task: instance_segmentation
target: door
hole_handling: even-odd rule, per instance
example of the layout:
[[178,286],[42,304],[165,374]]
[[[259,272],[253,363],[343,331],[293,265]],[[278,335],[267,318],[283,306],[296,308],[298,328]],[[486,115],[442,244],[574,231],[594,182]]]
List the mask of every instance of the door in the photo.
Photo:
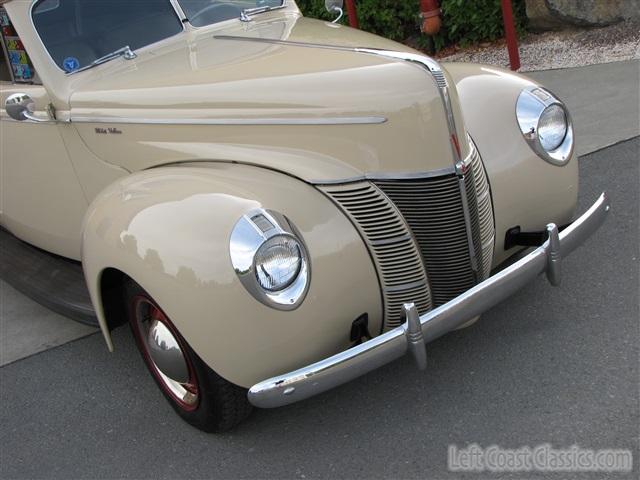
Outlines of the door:
[[[73,127],[68,124],[57,123],[51,119],[48,112],[49,98],[44,86],[0,81],[0,224],[23,240],[45,250],[68,258],[79,259],[80,255],[82,220],[88,205],[64,144],[60,129]],[[33,119],[14,120],[7,112],[6,100],[14,94],[22,94],[22,98],[29,97],[33,102]]]

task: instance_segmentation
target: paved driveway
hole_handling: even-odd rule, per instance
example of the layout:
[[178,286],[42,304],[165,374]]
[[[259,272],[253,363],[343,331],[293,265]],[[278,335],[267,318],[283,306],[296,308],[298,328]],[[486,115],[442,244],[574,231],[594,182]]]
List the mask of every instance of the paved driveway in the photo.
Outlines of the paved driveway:
[[610,191],[614,208],[606,227],[565,262],[563,285],[555,290],[543,278],[488,313],[474,327],[447,335],[429,346],[430,366],[426,372],[417,372],[409,360],[401,360],[348,385],[308,401],[279,410],[258,411],[234,433],[218,436],[202,434],[178,419],[144,370],[126,327],[115,332],[116,354],[108,354],[100,336],[96,334],[0,368],[0,473],[3,478],[358,478],[458,478],[447,471],[447,447],[452,444],[462,447],[472,443],[513,448],[550,442],[554,447],[622,448],[634,451],[635,471],[626,478],[638,478],[639,306],[638,184],[640,141],[635,139],[581,158],[582,209],[604,188]]

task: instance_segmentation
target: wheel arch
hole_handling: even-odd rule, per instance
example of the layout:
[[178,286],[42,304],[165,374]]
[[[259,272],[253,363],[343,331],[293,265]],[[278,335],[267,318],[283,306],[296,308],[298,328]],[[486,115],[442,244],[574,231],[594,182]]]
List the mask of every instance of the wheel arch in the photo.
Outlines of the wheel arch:
[[[226,380],[245,387],[270,376],[318,360],[348,347],[351,322],[364,313],[368,313],[373,329],[380,329],[382,313],[377,277],[366,247],[355,229],[341,211],[314,187],[287,175],[246,164],[201,164],[164,167],[140,172],[119,180],[100,194],[91,205],[85,219],[83,238],[83,265],[92,300],[108,347],[114,350],[110,331],[128,317],[121,290],[124,280],[133,279],[155,299],[198,355]],[[295,311],[283,312],[267,307],[252,297],[241,284],[231,264],[229,253],[229,238],[234,225],[243,215],[256,208],[273,209],[289,217],[300,231],[308,248],[313,266],[311,284],[306,300]],[[328,308],[326,298],[336,300]]]

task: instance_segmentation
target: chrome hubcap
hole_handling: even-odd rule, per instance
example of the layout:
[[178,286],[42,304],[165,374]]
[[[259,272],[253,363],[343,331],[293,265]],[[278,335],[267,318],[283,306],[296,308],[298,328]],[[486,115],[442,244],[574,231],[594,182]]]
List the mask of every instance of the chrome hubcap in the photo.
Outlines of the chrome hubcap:
[[145,355],[155,376],[159,379],[164,389],[182,406],[187,409],[193,409],[198,403],[198,392],[197,383],[193,369],[183,350],[171,324],[163,313],[147,299],[142,297],[137,300],[136,317],[138,332],[146,350]]
[[150,325],[147,337],[147,343],[150,355],[157,368],[167,377],[178,383],[188,383],[189,379],[189,371],[182,351],[176,339],[171,333],[167,327],[157,319],[152,319]]

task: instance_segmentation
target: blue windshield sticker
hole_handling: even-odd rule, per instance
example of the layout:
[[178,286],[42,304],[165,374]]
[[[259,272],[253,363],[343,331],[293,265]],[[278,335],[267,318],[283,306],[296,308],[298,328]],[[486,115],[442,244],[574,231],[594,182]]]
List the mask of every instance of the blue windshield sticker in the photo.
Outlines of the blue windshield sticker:
[[80,67],[80,63],[78,59],[74,57],[66,57],[63,62],[63,66],[66,72],[70,73],[75,71],[79,69]]

